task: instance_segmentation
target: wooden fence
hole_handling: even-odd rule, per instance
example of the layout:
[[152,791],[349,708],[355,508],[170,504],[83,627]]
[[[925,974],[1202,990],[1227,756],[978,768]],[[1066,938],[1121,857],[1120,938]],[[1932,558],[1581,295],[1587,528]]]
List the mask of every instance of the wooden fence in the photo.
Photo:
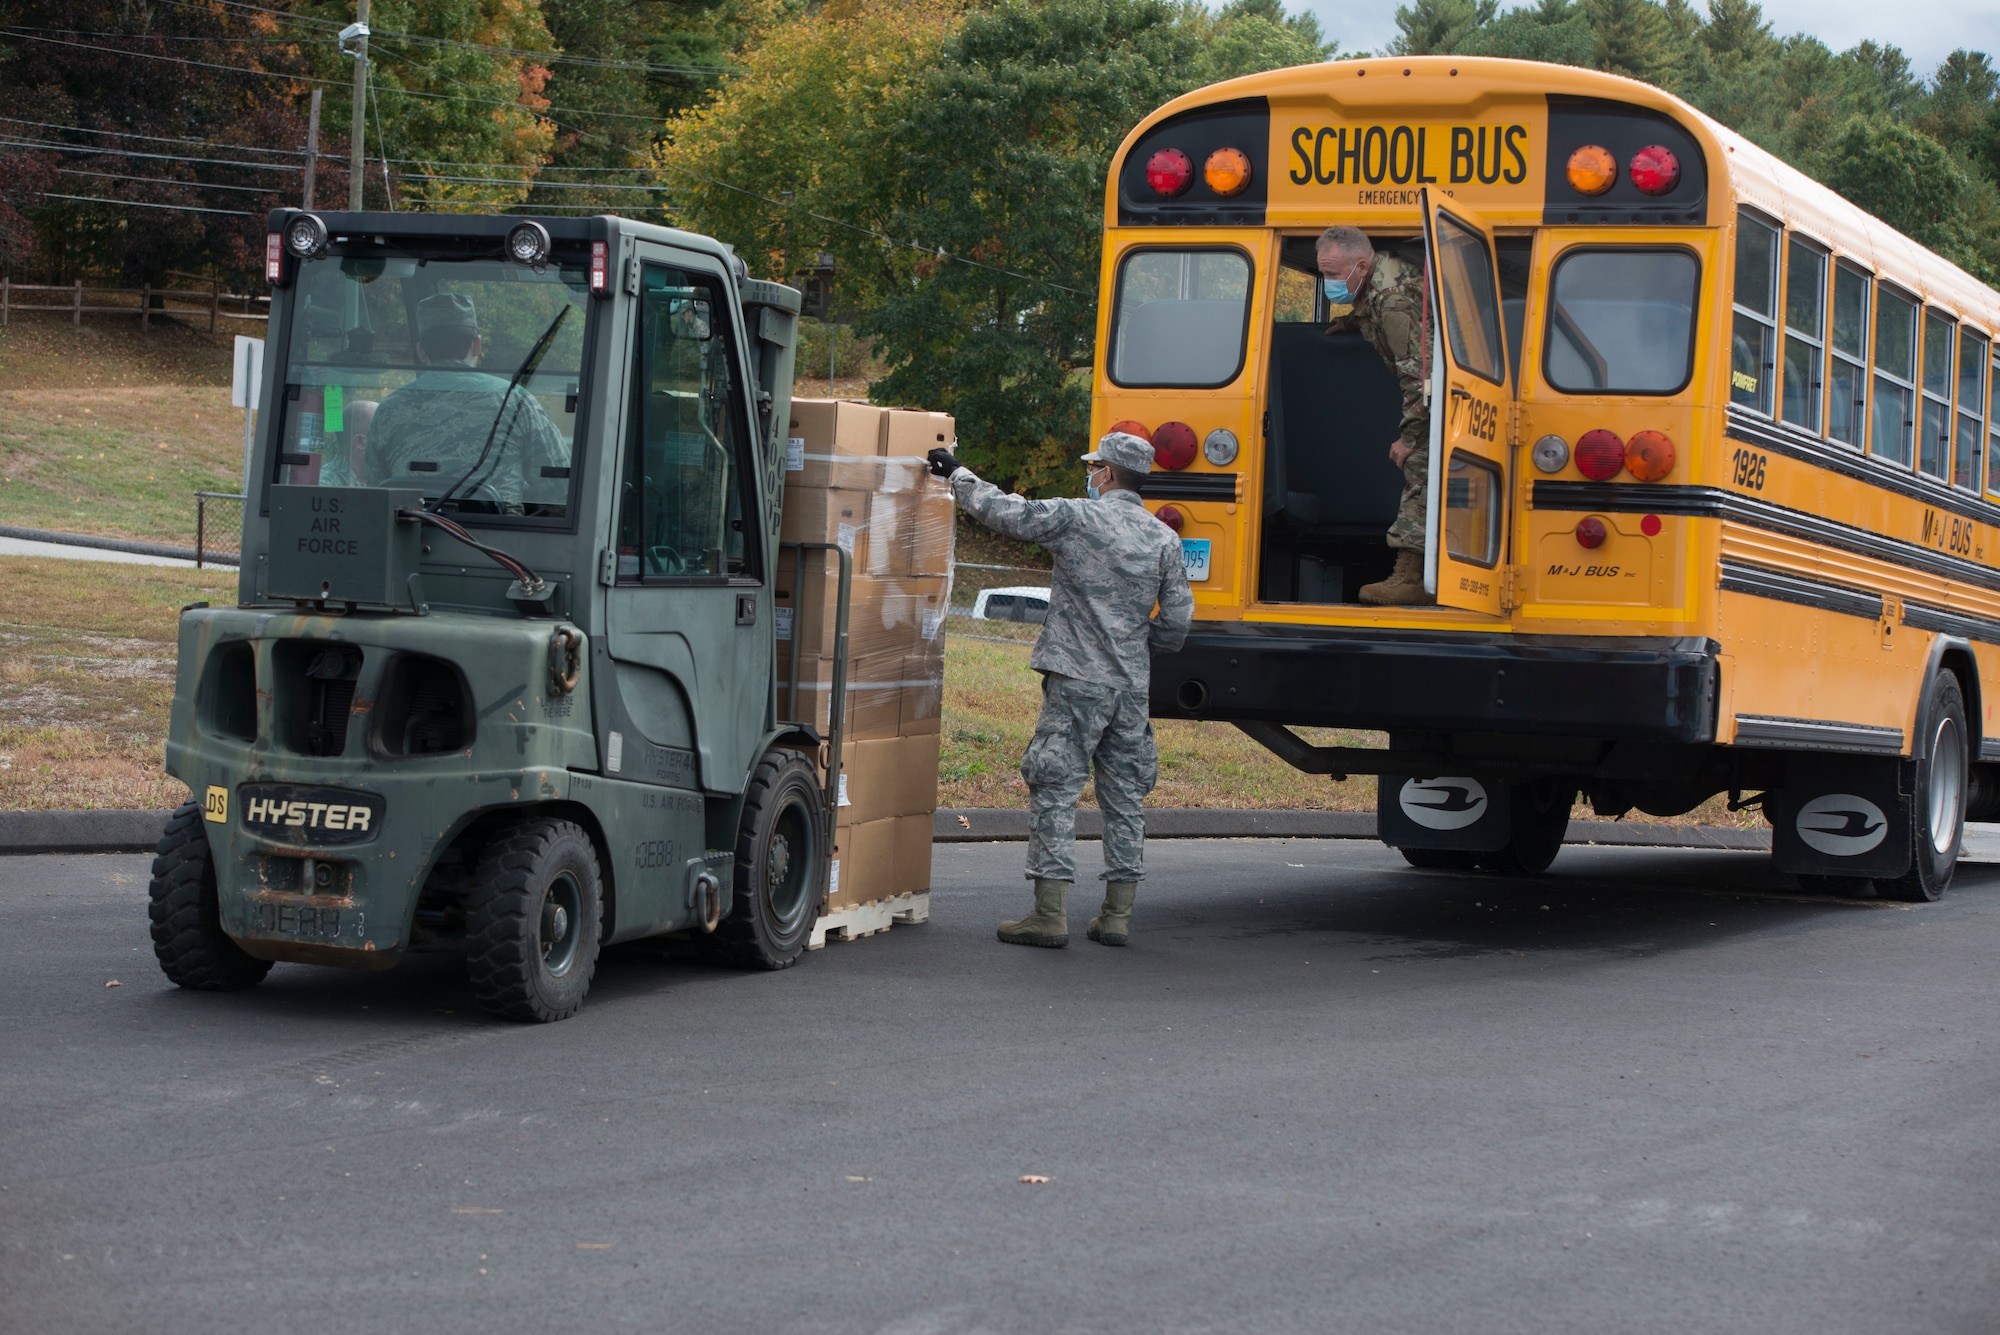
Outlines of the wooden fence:
[[[223,292],[218,281],[208,291],[155,287],[146,283],[135,289],[87,287],[80,278],[70,286],[17,284],[0,275],[0,327],[8,324],[13,311],[66,312],[79,327],[85,314],[137,316],[142,330],[148,329],[154,315],[207,315],[209,333],[216,333],[220,319],[266,321],[270,297]],[[32,304],[19,300],[20,293],[42,298]],[[61,294],[66,300],[50,301],[46,294]],[[225,304],[242,307],[240,311],[223,308]]]

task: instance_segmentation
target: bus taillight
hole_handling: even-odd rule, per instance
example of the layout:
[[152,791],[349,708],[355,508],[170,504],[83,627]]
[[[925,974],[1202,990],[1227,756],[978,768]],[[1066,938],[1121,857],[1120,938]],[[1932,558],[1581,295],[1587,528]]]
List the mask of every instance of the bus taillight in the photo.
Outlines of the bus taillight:
[[1594,549],[1602,545],[1607,535],[1607,527],[1601,519],[1591,516],[1579,520],[1575,529],[1576,539],[1580,545],[1588,549]]
[[1183,530],[1185,520],[1183,513],[1176,507],[1172,505],[1162,505],[1155,513],[1155,518],[1177,533]]
[[1146,175],[1148,183],[1155,192],[1163,197],[1176,197],[1187,189],[1193,178],[1193,165],[1187,154],[1177,149],[1167,148],[1154,153],[1147,162]]
[[1598,145],[1585,145],[1572,152],[1567,164],[1567,178],[1572,187],[1582,194],[1589,196],[1599,195],[1608,191],[1617,178],[1617,159],[1605,148]]
[[1250,183],[1253,168],[1247,154],[1237,148],[1220,148],[1210,154],[1204,165],[1204,180],[1217,195],[1227,197],[1242,192]]
[[1574,450],[1577,469],[1592,481],[1606,481],[1616,476],[1626,466],[1626,451],[1624,443],[1615,433],[1605,429],[1593,429],[1582,434]]
[[1644,430],[1636,433],[1627,444],[1624,456],[1624,464],[1636,480],[1644,482],[1656,481],[1667,476],[1673,469],[1676,456],[1673,441],[1663,433],[1653,430]]
[[1629,174],[1634,185],[1643,193],[1655,196],[1667,194],[1678,184],[1680,177],[1680,166],[1677,156],[1669,149],[1660,145],[1651,145],[1641,149],[1633,156],[1629,165]]
[[1121,433],[1133,435],[1145,441],[1149,444],[1153,443],[1151,431],[1140,422],[1130,419],[1124,419],[1112,424],[1107,430],[1107,434]]
[[1192,428],[1184,422],[1170,421],[1161,425],[1152,435],[1156,464],[1169,470],[1185,469],[1194,459],[1197,447],[1197,438]]

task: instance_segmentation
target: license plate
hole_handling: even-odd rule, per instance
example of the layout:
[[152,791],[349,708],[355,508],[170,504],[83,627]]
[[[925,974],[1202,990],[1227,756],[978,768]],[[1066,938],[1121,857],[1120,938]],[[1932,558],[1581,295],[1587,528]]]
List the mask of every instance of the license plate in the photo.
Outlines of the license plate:
[[1210,540],[1195,540],[1183,539],[1181,545],[1186,577],[1191,582],[1206,581],[1210,576]]

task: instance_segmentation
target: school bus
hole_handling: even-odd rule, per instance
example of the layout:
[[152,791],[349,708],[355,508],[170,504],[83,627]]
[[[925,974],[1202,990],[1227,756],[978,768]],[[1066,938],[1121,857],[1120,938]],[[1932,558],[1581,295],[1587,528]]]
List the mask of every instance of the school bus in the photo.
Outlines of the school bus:
[[[2000,423],[1988,410],[2000,294],[1664,91],[1596,72],[1502,59],[1366,58],[1247,76],[1170,101],[1129,133],[1109,169],[1092,427],[1148,430],[1158,459],[1144,498],[1183,538],[1198,616],[1184,651],[1154,662],[1153,715],[1231,722],[1309,774],[1378,774],[1380,836],[1418,866],[1546,870],[1580,795],[1600,814],[1680,815],[1719,794],[1771,821],[1776,864],[1825,892],[1935,899],[1952,878],[1965,821],[2000,812],[1986,675],[2000,669],[2000,471],[1985,466]],[[1393,373],[1361,335],[1328,325],[1314,238],[1334,224],[1356,227],[1425,275],[1431,432],[1425,579],[1434,606],[1364,607],[1355,590],[1384,575],[1403,475],[1387,461],[1402,407]],[[1315,746],[1296,727],[1380,729],[1387,748]]]

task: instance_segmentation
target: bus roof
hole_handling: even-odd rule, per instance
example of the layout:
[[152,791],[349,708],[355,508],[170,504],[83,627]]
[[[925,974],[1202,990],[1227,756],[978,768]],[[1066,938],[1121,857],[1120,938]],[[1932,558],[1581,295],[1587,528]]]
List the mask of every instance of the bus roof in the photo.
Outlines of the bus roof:
[[1248,98],[1295,105],[1323,102],[1363,117],[1385,117],[1422,108],[1462,107],[1475,116],[1491,105],[1532,100],[1553,94],[1623,103],[1670,117],[1698,143],[1708,162],[1707,224],[1728,225],[1732,202],[1761,211],[1874,271],[1877,275],[1992,331],[2000,331],[2000,293],[1674,95],[1642,82],[1599,71],[1520,60],[1463,56],[1370,57],[1279,69],[1210,85],[1165,103],[1132,129],[1115,155],[1107,184],[1107,217],[1118,216],[1118,176],[1128,154],[1152,127],[1183,112]]

